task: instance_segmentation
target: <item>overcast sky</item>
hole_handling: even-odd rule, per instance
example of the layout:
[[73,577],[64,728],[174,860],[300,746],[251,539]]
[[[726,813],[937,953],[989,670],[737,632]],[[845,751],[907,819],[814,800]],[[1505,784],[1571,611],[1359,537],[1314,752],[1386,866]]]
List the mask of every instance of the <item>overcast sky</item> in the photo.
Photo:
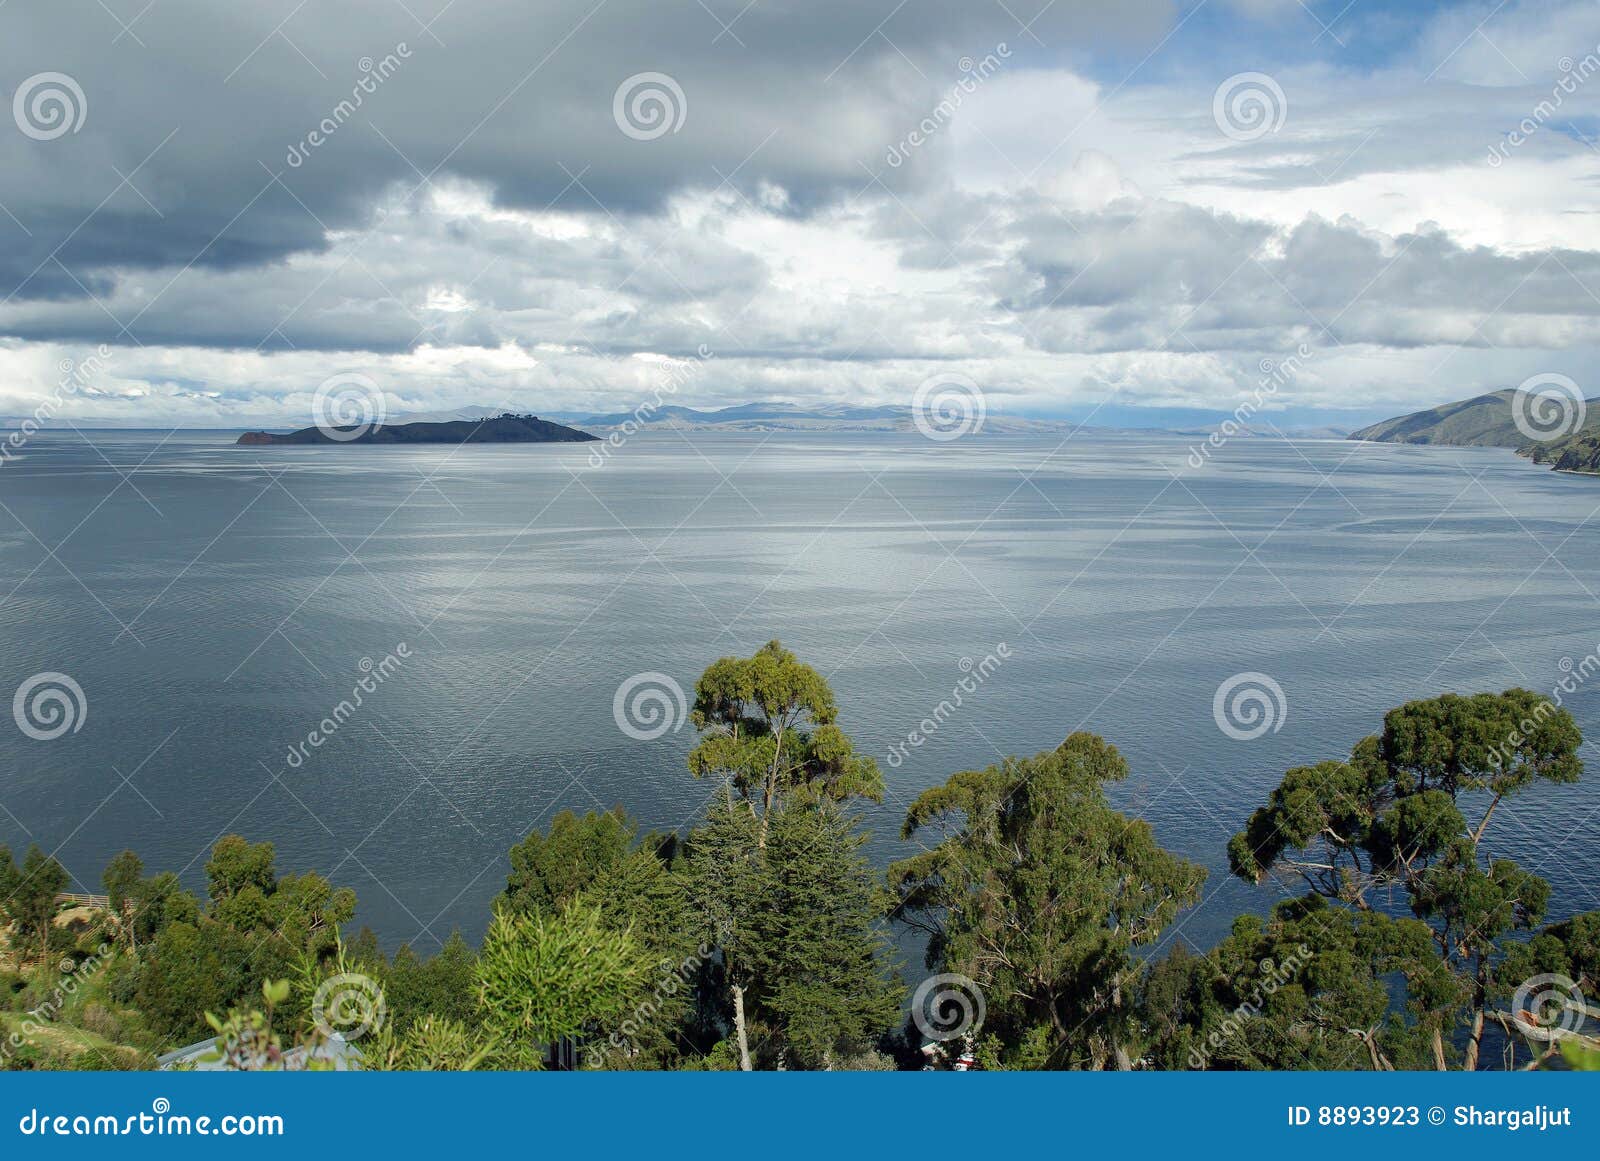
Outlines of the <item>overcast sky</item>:
[[62,362],[110,349],[60,407],[65,414],[219,426],[275,419],[308,424],[313,391],[332,374],[362,373],[382,385],[391,412],[479,404],[549,412],[629,410],[670,377],[680,402],[709,407],[757,399],[906,403],[930,374],[963,374],[981,387],[991,412],[1085,416],[1099,406],[1232,409],[1302,344],[1310,352],[1276,396],[1292,416],[1377,417],[1561,372],[1593,395],[1600,310],[1600,4],[1583,2],[1380,3],[1375,0],[536,0],[12,0],[0,8],[0,79],[13,104],[0,147],[0,414],[24,414],[59,392]]

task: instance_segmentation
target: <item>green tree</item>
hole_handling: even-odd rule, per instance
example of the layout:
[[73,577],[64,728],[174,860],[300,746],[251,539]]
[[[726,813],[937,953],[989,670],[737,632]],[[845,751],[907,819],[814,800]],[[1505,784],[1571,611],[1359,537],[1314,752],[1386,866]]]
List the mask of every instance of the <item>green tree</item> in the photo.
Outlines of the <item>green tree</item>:
[[254,845],[240,835],[230,834],[218,840],[205,867],[212,904],[219,904],[253,888],[263,896],[271,892],[276,882],[274,845],[268,841]]
[[[1569,712],[1526,690],[1512,689],[1500,694],[1456,695],[1413,701],[1387,713],[1382,734],[1357,742],[1349,759],[1293,768],[1228,845],[1234,874],[1257,884],[1275,872],[1299,877],[1314,894],[1357,910],[1372,911],[1377,893],[1400,890],[1429,934],[1429,947],[1412,940],[1410,958],[1395,965],[1407,981],[1409,1026],[1388,1033],[1395,1044],[1419,1033],[1428,1039],[1435,1068],[1447,1068],[1455,1028],[1467,1028],[1461,1064],[1470,1071],[1478,1066],[1486,1020],[1520,979],[1502,961],[1510,938],[1539,927],[1549,896],[1548,883],[1485,848],[1490,825],[1501,803],[1540,781],[1568,785],[1579,778],[1581,735]],[[1481,811],[1473,822],[1463,816],[1464,797]]]
[[178,922],[166,926],[142,954],[135,1002],[153,1031],[170,1042],[183,1043],[206,1035],[206,1013],[225,1012],[250,1002],[262,982],[271,976],[286,977],[290,964],[247,934],[205,918],[196,923]]
[[642,995],[654,966],[648,954],[629,931],[618,931],[607,924],[598,908],[577,902],[554,912],[518,915],[502,911],[493,918],[477,962],[476,979],[481,1016],[499,1058],[513,1067],[540,1068],[546,1051],[556,1041],[595,1032],[617,1022]]
[[758,843],[765,844],[770,814],[785,803],[841,803],[858,797],[881,801],[882,775],[872,758],[858,754],[851,740],[837,725],[838,708],[827,680],[773,640],[749,658],[724,657],[707,668],[697,684],[692,719],[702,736],[687,760],[694,776],[724,778],[759,819]]
[[756,1022],[768,1028],[767,1051],[788,1067],[829,1068],[871,1049],[898,1021],[903,990],[889,967],[890,942],[882,925],[889,902],[860,849],[866,837],[847,817],[830,808],[791,807],[773,814],[766,847],[758,851],[737,941],[729,948],[753,984],[747,996]]
[[676,836],[649,834],[639,838],[637,825],[619,809],[580,816],[564,811],[552,819],[549,835],[533,832],[511,850],[512,870],[498,906],[512,914],[548,915],[579,902],[598,909],[609,929],[630,934],[656,963],[656,985],[647,1001],[629,1014],[625,1028],[604,1029],[593,1045],[609,1068],[667,1066],[692,1047],[693,998],[705,965],[695,946],[695,921],[682,878],[672,870],[679,849]]
[[970,977],[987,996],[986,1054],[997,1063],[1021,1067],[1131,1067],[1130,1046],[1138,1040],[1130,991],[1139,973],[1131,950],[1152,943],[1180,909],[1196,901],[1206,871],[1161,849],[1145,821],[1125,817],[1107,804],[1103,784],[1123,780],[1129,771],[1118,750],[1097,736],[1079,731],[1055,750],[960,774],[918,796],[908,811],[902,837],[912,839],[931,829],[939,836],[931,847],[889,868],[895,916],[928,935],[927,967]]
[[143,902],[144,869],[142,861],[136,853],[130,850],[123,850],[109,862],[102,875],[102,883],[107,892],[109,907],[113,915],[117,917],[119,936],[127,939],[131,949],[137,949],[137,931],[132,914]]
[[430,1019],[455,1025],[466,1025],[474,1020],[476,1013],[476,955],[457,931],[453,932],[437,953],[426,959],[419,958],[409,945],[401,946],[387,970],[380,969],[390,1022],[398,1034],[404,1034],[414,1025]]
[[31,845],[20,868],[16,869],[8,849],[0,848],[5,857],[0,862],[0,885],[7,888],[0,898],[0,913],[13,925],[16,937],[15,945],[19,961],[23,958],[23,948],[37,947],[42,962],[48,959],[50,935],[58,908],[57,897],[71,883],[67,872],[53,857],[45,855],[37,845]]

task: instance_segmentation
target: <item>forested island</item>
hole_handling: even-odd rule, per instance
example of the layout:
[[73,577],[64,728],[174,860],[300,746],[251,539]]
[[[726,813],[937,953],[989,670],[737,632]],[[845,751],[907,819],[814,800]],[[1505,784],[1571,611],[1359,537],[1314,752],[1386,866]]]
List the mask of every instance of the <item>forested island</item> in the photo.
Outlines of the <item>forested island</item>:
[[[1581,777],[1581,735],[1568,710],[1528,690],[1430,697],[1394,709],[1347,753],[1288,770],[1227,846],[1234,875],[1294,890],[1264,915],[1242,914],[1215,948],[1150,953],[1201,896],[1206,870],[1162,848],[1149,824],[1112,808],[1106,789],[1130,774],[1118,748],[1093,733],[1075,732],[1054,749],[955,774],[910,803],[901,829],[907,853],[883,874],[865,860],[858,805],[884,796],[880,768],[853,745],[828,682],[775,641],[748,657],[716,660],[697,683],[691,721],[700,734],[682,775],[721,787],[686,833],[643,833],[623,810],[560,815],[515,846],[481,946],[454,935],[435,956],[384,952],[370,931],[346,935],[357,897],[314,871],[284,873],[270,844],[228,834],[210,852],[202,895],[124,851],[104,869],[104,896],[68,896],[66,870],[38,849],[0,856],[7,954],[0,968],[0,1055],[7,1068],[153,1068],[164,1053],[176,1067],[426,1069],[1457,1069],[1600,1066],[1589,998],[1600,994],[1600,912],[1548,916],[1549,885],[1509,857],[1517,844],[1499,808],[1530,788],[1569,786]],[[890,937],[897,924],[926,936],[924,964],[898,962]]]
[[377,444],[425,444],[595,442],[600,438],[589,433],[531,415],[516,415],[508,412],[494,418],[437,422],[416,422],[392,425],[379,424],[329,428],[314,426],[288,433],[246,432],[235,441],[240,445]]

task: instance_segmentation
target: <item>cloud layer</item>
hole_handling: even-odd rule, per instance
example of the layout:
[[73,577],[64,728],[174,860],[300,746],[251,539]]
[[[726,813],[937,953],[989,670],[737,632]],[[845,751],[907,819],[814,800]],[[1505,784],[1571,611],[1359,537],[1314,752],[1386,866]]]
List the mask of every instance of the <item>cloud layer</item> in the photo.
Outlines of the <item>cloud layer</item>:
[[[275,415],[296,423],[321,379],[354,368],[375,376],[402,410],[478,403],[557,410],[624,408],[702,346],[717,353],[678,390],[681,401],[706,405],[757,398],[904,402],[927,374],[953,369],[980,382],[995,409],[1057,415],[1107,402],[1231,409],[1268,361],[1306,345],[1315,355],[1279,396],[1287,406],[1371,413],[1437,402],[1557,370],[1582,380],[1600,338],[1600,226],[1591,207],[1600,161],[1590,143],[1600,122],[1600,11],[1589,5],[1449,6],[1428,18],[1325,6],[1052,3],[1027,9],[930,0],[764,4],[354,2],[335,5],[96,2],[0,7],[0,63],[16,103],[0,151],[0,413],[22,414],[53,391],[61,364],[105,343],[113,350],[67,413],[223,425]],[[1213,98],[1241,73],[1259,74],[1258,121]]]

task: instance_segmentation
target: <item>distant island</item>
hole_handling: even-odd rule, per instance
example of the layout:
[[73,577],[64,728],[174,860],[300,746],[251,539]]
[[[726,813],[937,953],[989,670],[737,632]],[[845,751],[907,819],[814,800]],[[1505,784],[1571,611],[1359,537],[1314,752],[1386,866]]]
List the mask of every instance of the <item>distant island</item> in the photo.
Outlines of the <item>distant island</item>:
[[1549,465],[1557,471],[1600,475],[1600,399],[1585,400],[1583,425],[1568,435],[1545,441],[1532,440],[1515,424],[1513,402],[1517,393],[1511,389],[1502,390],[1383,421],[1351,433],[1350,440],[1444,446],[1480,446],[1509,448],[1535,463]]
[[375,424],[363,432],[356,426],[331,429],[335,434],[316,426],[283,434],[258,431],[245,432],[236,440],[239,445],[384,444],[543,443],[595,442],[600,438],[587,432],[529,415],[508,413],[478,419],[435,422],[414,422],[392,425]]

